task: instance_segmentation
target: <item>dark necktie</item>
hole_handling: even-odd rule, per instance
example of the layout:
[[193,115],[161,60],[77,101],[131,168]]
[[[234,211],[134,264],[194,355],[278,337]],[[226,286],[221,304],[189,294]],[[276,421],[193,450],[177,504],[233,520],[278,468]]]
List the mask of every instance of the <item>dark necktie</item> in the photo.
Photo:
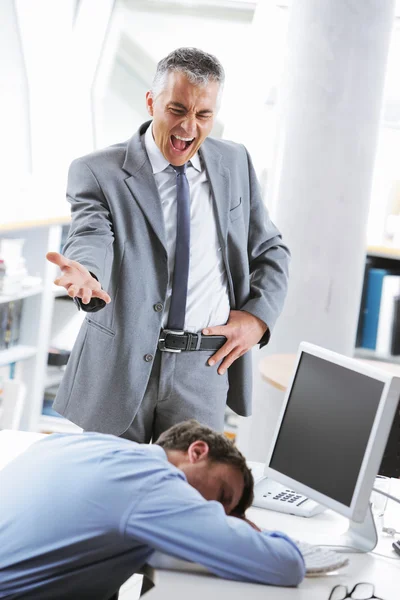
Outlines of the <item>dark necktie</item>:
[[177,203],[177,219],[176,242],[175,259],[171,300],[168,321],[168,329],[179,330],[183,330],[185,319],[189,269],[190,247],[190,190],[188,181],[186,175],[186,163],[182,166],[173,166],[176,173]]

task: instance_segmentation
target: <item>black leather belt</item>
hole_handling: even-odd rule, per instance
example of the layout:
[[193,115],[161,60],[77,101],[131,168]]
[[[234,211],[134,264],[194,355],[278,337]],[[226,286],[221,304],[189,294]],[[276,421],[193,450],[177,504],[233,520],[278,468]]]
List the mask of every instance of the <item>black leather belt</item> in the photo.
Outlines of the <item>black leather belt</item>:
[[216,336],[212,335],[206,336],[202,336],[201,333],[193,333],[182,331],[177,331],[165,329],[161,331],[158,343],[158,349],[161,351],[173,352],[190,351],[207,351],[218,350],[226,341],[226,337],[222,336]]

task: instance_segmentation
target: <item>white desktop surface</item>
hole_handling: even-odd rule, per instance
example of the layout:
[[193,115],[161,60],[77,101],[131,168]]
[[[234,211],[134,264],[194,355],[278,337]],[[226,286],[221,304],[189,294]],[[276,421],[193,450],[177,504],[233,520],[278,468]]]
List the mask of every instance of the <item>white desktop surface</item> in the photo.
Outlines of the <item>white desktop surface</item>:
[[0,469],[24,451],[34,442],[44,437],[46,434],[37,433],[12,430],[0,430]]
[[[290,588],[267,586],[229,581],[202,574],[157,570],[154,577],[155,587],[145,595],[150,600],[170,600],[184,598],[192,600],[242,600],[246,598],[253,600],[328,600],[331,589],[339,583],[351,587],[358,582],[367,582],[374,583],[376,596],[385,600],[400,600],[400,557],[392,549],[392,542],[400,538],[400,533],[394,537],[381,533],[378,544],[374,551],[393,557],[389,559],[371,553],[365,554],[349,554],[350,564],[333,574],[317,577],[307,578],[296,588]],[[299,517],[251,507],[248,513],[249,518],[261,527],[283,531],[294,538],[317,544],[329,543],[333,537],[345,531],[348,525],[348,520],[329,510],[312,518]],[[400,532],[400,505],[388,500],[384,524]],[[391,479],[391,493],[400,499],[400,480]]]
[[[375,584],[375,595],[384,600],[400,600],[400,558],[392,549],[392,542],[400,538],[400,533],[393,537],[381,532],[379,542],[373,553],[362,554],[349,554],[351,564],[333,574],[320,577],[307,578],[296,588],[277,587],[235,582],[221,579],[210,575],[157,569],[154,575],[155,587],[144,596],[150,600],[172,600],[186,598],[193,600],[242,600],[246,598],[253,600],[261,599],[282,600],[328,600],[331,589],[339,583],[351,587],[358,582],[370,582]],[[283,531],[294,538],[317,544],[330,543],[334,535],[338,535],[347,528],[347,520],[333,512],[329,511],[308,519],[256,508],[251,508],[248,516],[261,527]],[[3,430],[0,434],[0,468],[24,451],[35,441],[41,438],[42,434]],[[385,526],[400,530],[400,505],[392,501],[388,500],[384,521]],[[390,492],[400,498],[400,480],[392,479]],[[374,553],[380,553],[394,558],[384,558]]]

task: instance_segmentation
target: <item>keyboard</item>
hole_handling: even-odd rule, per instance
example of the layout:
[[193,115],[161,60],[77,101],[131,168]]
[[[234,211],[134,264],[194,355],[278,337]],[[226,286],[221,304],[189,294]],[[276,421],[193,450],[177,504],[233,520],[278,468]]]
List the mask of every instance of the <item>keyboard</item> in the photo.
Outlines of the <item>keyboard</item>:
[[315,576],[334,571],[349,564],[349,558],[340,553],[325,547],[310,544],[305,542],[294,540],[302,554],[305,562],[306,570],[306,576]]
[[266,477],[256,478],[255,476],[254,497],[253,506],[304,517],[311,517],[325,511],[324,507],[307,497],[289,488]]

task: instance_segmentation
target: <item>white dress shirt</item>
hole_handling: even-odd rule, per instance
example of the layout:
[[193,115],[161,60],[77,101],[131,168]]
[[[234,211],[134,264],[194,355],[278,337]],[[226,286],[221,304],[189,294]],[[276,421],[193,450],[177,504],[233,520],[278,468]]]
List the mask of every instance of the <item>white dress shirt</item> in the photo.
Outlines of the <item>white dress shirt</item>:
[[[190,188],[190,259],[185,324],[185,330],[193,332],[199,331],[208,326],[225,324],[229,316],[230,308],[227,277],[217,231],[213,200],[210,186],[205,169],[197,152],[188,163],[186,173]],[[176,173],[160,151],[154,140],[151,125],[145,133],[145,146],[149,158],[161,201],[164,218],[168,259],[168,283],[163,322],[163,327],[167,325],[171,294],[175,259],[176,235]]]

